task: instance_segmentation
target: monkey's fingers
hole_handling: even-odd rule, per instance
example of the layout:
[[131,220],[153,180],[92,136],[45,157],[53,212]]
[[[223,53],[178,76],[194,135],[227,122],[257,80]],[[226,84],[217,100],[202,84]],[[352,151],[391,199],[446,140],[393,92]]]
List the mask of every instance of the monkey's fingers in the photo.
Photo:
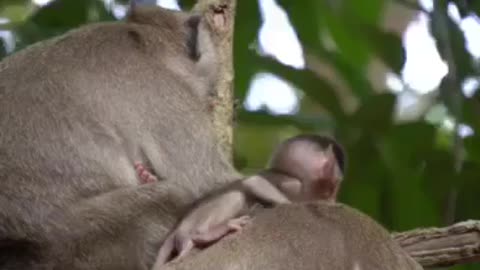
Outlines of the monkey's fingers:
[[250,216],[246,215],[236,218],[232,219],[227,222],[227,225],[230,229],[231,230],[235,232],[241,231],[243,228],[245,226],[251,223],[252,218]]
[[138,162],[136,162],[134,166],[135,169],[138,176],[139,177],[142,184],[155,182],[158,181],[158,180],[155,175],[150,172],[144,165]]
[[199,232],[192,234],[192,241],[198,246],[204,247],[212,244],[216,242],[223,237],[228,234],[231,230],[227,223],[223,223],[216,226],[212,227],[205,231]]

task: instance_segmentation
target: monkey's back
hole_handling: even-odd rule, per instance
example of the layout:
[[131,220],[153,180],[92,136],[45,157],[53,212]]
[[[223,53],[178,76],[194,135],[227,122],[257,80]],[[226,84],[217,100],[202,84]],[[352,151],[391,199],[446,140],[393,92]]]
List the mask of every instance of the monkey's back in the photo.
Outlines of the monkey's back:
[[230,270],[261,270],[265,269],[278,270],[350,270],[354,269],[377,270],[419,270],[423,268],[406,254],[404,250],[390,237],[389,233],[369,217],[351,208],[341,204],[313,203],[311,204],[296,204],[282,205],[270,210],[262,211],[254,220],[241,234],[230,237],[199,253],[195,254],[183,263],[175,263],[165,269]]
[[[0,204],[0,240],[4,235],[21,239],[30,234],[37,234],[53,213],[77,202],[118,188],[137,185],[133,162],[144,159],[154,163],[161,178],[174,178],[175,180],[197,182],[208,177],[223,177],[216,174],[228,167],[216,152],[213,134],[210,129],[210,119],[193,86],[189,82],[195,78],[193,64],[185,51],[186,33],[174,28],[180,22],[172,21],[172,28],[156,28],[147,24],[121,22],[89,25],[70,32],[64,35],[29,47],[3,60],[0,64]],[[180,148],[188,151],[178,151],[178,140],[186,144]],[[198,185],[186,185],[186,189],[191,188],[193,193]],[[211,83],[199,82],[199,87]]]

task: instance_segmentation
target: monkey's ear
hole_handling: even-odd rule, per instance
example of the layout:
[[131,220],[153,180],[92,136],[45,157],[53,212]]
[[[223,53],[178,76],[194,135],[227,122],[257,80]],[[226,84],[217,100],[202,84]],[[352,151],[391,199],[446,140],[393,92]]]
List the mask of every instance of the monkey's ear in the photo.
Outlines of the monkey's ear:
[[212,32],[205,18],[201,15],[191,15],[186,21],[186,25],[188,33],[186,43],[187,41],[188,56],[193,60],[199,62],[198,64],[203,64],[203,62],[208,62],[204,64],[211,67],[212,61],[215,61],[216,57],[215,53],[215,49],[212,38],[211,33]]
[[331,179],[334,181],[336,178],[335,171],[335,167],[338,166],[337,163],[336,157],[334,153],[332,145],[330,144],[327,148],[324,153],[324,157],[325,161],[322,164],[321,172],[322,178],[327,179]]
[[324,152],[324,154],[322,158],[323,160],[317,169],[317,174],[315,182],[316,182],[314,190],[315,189],[314,193],[318,199],[331,201],[335,201],[337,196],[338,188],[343,177],[343,175],[340,170],[334,151],[332,144],[330,144]]
[[200,42],[199,37],[200,29],[199,29],[202,18],[202,17],[198,15],[194,15],[190,17],[189,17],[186,22],[186,26],[188,30],[188,34],[186,42],[187,44],[188,55],[192,60],[197,61],[200,59]]

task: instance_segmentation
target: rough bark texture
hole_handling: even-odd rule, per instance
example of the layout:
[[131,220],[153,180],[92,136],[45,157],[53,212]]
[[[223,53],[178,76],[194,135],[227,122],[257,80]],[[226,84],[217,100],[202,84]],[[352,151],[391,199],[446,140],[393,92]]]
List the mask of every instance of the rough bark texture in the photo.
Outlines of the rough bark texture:
[[199,0],[193,9],[204,13],[213,31],[213,38],[215,43],[219,50],[220,70],[220,76],[215,88],[215,94],[212,98],[213,120],[215,130],[218,136],[219,145],[223,153],[232,161],[233,129],[233,101],[234,97],[233,90],[233,81],[234,77],[233,72],[233,35],[236,0]]
[[473,262],[480,262],[480,221],[474,221],[469,221],[461,222],[445,228],[432,228],[420,229],[399,233],[395,233],[392,235],[409,254],[424,267],[434,267],[449,266]]

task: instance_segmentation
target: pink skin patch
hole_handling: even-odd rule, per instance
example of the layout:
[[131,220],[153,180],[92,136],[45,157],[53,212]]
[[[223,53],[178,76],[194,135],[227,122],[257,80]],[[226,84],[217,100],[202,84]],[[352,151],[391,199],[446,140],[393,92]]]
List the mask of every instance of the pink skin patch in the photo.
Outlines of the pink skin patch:
[[251,223],[251,216],[245,215],[237,218],[233,218],[226,222],[210,228],[204,232],[194,233],[192,237],[192,241],[194,242],[196,246],[200,246],[204,247],[212,244],[218,241],[222,238],[229,234],[241,232],[245,226]]
[[134,167],[136,171],[138,177],[139,177],[141,185],[142,184],[157,182],[158,181],[157,177],[152,173],[151,174],[150,170],[141,163],[139,162],[135,162]]

